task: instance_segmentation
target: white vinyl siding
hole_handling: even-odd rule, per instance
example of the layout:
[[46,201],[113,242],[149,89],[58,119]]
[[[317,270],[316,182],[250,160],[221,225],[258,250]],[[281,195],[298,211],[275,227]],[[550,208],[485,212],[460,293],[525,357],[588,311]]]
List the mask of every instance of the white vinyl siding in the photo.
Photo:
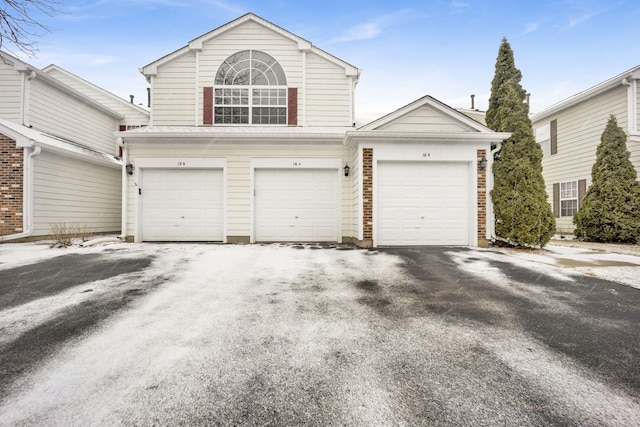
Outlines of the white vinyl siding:
[[314,54],[308,54],[306,61],[307,84],[306,89],[306,124],[310,126],[350,126],[352,106],[351,91],[351,79],[345,75],[344,69]]
[[0,118],[12,121],[18,123],[20,122],[21,99],[22,79],[22,75],[11,66],[3,62],[2,58],[0,58]]
[[[618,123],[623,129],[627,129],[627,87],[619,86],[583,102],[537,122],[533,123],[534,128],[548,124],[550,120],[557,119],[557,154],[544,157],[542,163],[544,176],[549,200],[553,199],[553,183],[560,183],[575,180],[575,177],[586,177],[587,189],[591,182],[591,170],[596,158],[596,150],[610,114],[616,115]],[[572,217],[561,217],[556,219],[558,233],[572,233],[575,227],[572,221]],[[627,143],[627,147],[638,160],[640,160],[640,144]],[[636,169],[640,166],[636,161]]]
[[[149,118],[147,114],[134,106],[126,105],[129,100],[121,99],[115,99],[116,95],[110,94],[96,87],[89,83],[56,69],[50,69],[45,72],[60,81],[108,108],[121,114],[125,117],[125,122],[133,124],[144,125],[148,124]],[[133,100],[137,104],[147,105],[147,98]]]
[[[351,160],[349,148],[342,145],[340,140],[334,143],[323,146],[301,145],[268,145],[262,146],[238,144],[234,146],[228,145],[187,144],[183,143],[179,146],[148,144],[143,145],[131,144],[129,158],[134,165],[137,157],[193,158],[200,157],[226,158],[226,199],[224,203],[226,211],[226,236],[251,236],[251,207],[252,201],[251,186],[251,158],[291,158],[292,160],[310,158],[339,158],[342,165]],[[351,178],[342,178],[341,185],[342,210],[341,217],[343,227],[341,236],[351,236],[352,220]],[[135,228],[135,221],[137,197],[136,179],[135,175],[128,179],[128,197],[127,234],[133,236]]]
[[429,132],[463,132],[473,130],[469,127],[465,127],[461,122],[450,117],[445,116],[441,112],[427,106],[413,111],[409,114],[399,117],[389,124],[378,128],[380,130],[420,131]]
[[158,68],[158,75],[153,77],[153,83],[151,91],[152,125],[194,125],[195,97],[195,90],[196,64],[195,60],[196,56],[195,52],[190,52]]
[[90,232],[119,232],[121,225],[121,169],[105,167],[50,153],[44,151],[35,158],[34,181],[34,235],[48,235],[50,223],[64,222],[69,223],[75,222],[85,225]]
[[353,90],[351,79],[345,75],[345,69],[310,51],[305,53],[299,50],[297,42],[281,35],[255,22],[248,21],[243,24],[204,42],[201,51],[192,51],[177,57],[158,67],[157,73],[152,80],[152,119],[154,125],[186,125],[190,126],[203,124],[203,87],[214,87],[214,79],[219,67],[230,56],[242,50],[259,50],[273,57],[282,67],[286,75],[288,88],[298,88],[298,124],[302,125],[304,118],[308,126],[351,126]]
[[55,88],[36,78],[31,81],[31,91],[29,113],[29,124],[39,130],[83,145],[96,150],[115,155],[116,151],[114,132],[118,130],[118,120],[67,94]]

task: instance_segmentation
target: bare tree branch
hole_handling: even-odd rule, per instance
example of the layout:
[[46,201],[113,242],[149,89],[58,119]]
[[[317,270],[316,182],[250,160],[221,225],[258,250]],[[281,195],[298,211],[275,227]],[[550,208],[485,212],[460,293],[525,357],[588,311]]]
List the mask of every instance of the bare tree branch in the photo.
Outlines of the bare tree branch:
[[37,45],[35,39],[40,36],[42,31],[51,32],[52,28],[42,23],[39,19],[43,14],[49,17],[53,17],[61,12],[60,5],[62,4],[61,0],[3,0],[0,4],[0,48],[8,44],[14,46],[23,52],[31,56],[37,51]]

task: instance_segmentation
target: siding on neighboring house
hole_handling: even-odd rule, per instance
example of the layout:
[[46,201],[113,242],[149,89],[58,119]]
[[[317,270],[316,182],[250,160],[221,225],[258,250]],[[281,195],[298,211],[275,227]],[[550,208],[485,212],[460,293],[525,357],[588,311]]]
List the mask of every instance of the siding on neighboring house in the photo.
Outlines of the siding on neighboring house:
[[[585,179],[587,188],[591,183],[591,170],[596,158],[596,150],[610,114],[615,115],[620,126],[624,129],[628,129],[627,100],[627,88],[621,85],[554,114],[542,120],[533,122],[534,128],[548,123],[552,120],[557,120],[557,153],[552,155],[546,155],[542,162],[544,177],[550,204],[554,202],[554,184]],[[573,233],[574,227],[571,217],[558,217],[556,220],[558,233]],[[640,169],[640,144],[627,143],[627,147],[635,160],[636,169]]]
[[[182,159],[208,157],[226,159],[226,195],[225,206],[226,214],[226,236],[250,236],[251,210],[251,158],[293,158],[297,159],[314,158],[340,158],[343,165],[352,162],[351,154],[348,148],[337,142],[330,145],[266,145],[262,147],[241,144],[233,145],[218,145],[208,150],[206,145],[182,143],[178,146],[150,144],[135,144],[130,147],[129,158],[134,164],[137,157],[151,157],[178,158]],[[341,194],[342,202],[342,236],[351,236],[351,230],[355,227],[352,223],[352,178],[343,177]],[[127,234],[131,236],[134,234],[138,192],[135,186],[136,180],[135,175],[128,180],[128,190]],[[144,191],[144,183],[141,190]]]
[[0,117],[18,123],[20,122],[21,101],[22,83],[23,77],[20,72],[16,71],[13,66],[5,63],[0,56]]
[[41,131],[70,140],[96,150],[111,154],[116,154],[116,148],[114,134],[118,129],[118,119],[107,115],[88,104],[84,103],[36,78],[31,81],[31,92],[29,112],[29,124]]
[[49,224],[57,222],[86,224],[88,232],[113,232],[121,229],[121,192],[119,186],[121,171],[115,168],[105,167],[71,158],[61,156],[47,152],[44,152],[35,158],[34,187],[34,235],[49,235]]
[[[43,71],[70,87],[87,96],[97,102],[123,115],[125,123],[131,125],[147,125],[149,121],[149,113],[134,105],[128,105],[128,100],[118,98],[117,96],[106,91],[67,72],[61,70],[55,67],[46,67]],[[147,105],[147,99],[142,100],[135,100],[136,104],[142,103],[143,105]]]

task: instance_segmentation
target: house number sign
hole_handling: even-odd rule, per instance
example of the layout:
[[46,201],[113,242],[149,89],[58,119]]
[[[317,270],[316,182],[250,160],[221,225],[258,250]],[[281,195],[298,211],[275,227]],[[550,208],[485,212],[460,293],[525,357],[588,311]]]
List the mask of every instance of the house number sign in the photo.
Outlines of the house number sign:
[[187,161],[178,161],[177,164],[177,166],[185,166],[187,165],[186,162]]
[[302,166],[302,162],[293,162],[293,166],[295,167],[299,167]]
[[422,153],[422,157],[425,158],[426,158],[430,157],[430,153]]

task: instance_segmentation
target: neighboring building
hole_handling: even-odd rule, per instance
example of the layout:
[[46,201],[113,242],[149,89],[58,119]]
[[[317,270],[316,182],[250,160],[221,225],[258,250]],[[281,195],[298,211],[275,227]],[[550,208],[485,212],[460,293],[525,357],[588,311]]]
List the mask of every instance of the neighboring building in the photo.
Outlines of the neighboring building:
[[557,232],[561,234],[571,234],[575,228],[572,221],[574,215],[580,207],[587,189],[591,182],[591,171],[596,158],[596,150],[610,114],[616,116],[618,123],[628,135],[627,147],[631,154],[631,159],[640,177],[640,82],[640,65],[567,99],[531,117],[536,137],[543,150],[543,173],[557,223]]
[[139,107],[115,104],[108,106],[96,100],[98,92],[107,97],[104,91],[54,66],[45,72],[0,51],[0,185],[0,241],[33,238],[44,238],[50,234],[50,223],[77,224],[89,233],[116,232],[121,229],[121,192],[123,171],[115,134],[130,119],[144,125],[144,113]]
[[354,128],[354,91],[361,74],[357,68],[313,46],[310,42],[252,14],[247,14],[202,36],[141,69],[150,84],[151,114],[149,126],[118,133],[129,173],[123,205],[123,234],[131,241],[203,241],[238,242],[305,241],[352,242],[362,246],[403,245],[483,245],[492,236],[492,215],[490,202],[492,149],[510,135],[493,132],[479,123],[432,98],[424,97],[359,129]]

